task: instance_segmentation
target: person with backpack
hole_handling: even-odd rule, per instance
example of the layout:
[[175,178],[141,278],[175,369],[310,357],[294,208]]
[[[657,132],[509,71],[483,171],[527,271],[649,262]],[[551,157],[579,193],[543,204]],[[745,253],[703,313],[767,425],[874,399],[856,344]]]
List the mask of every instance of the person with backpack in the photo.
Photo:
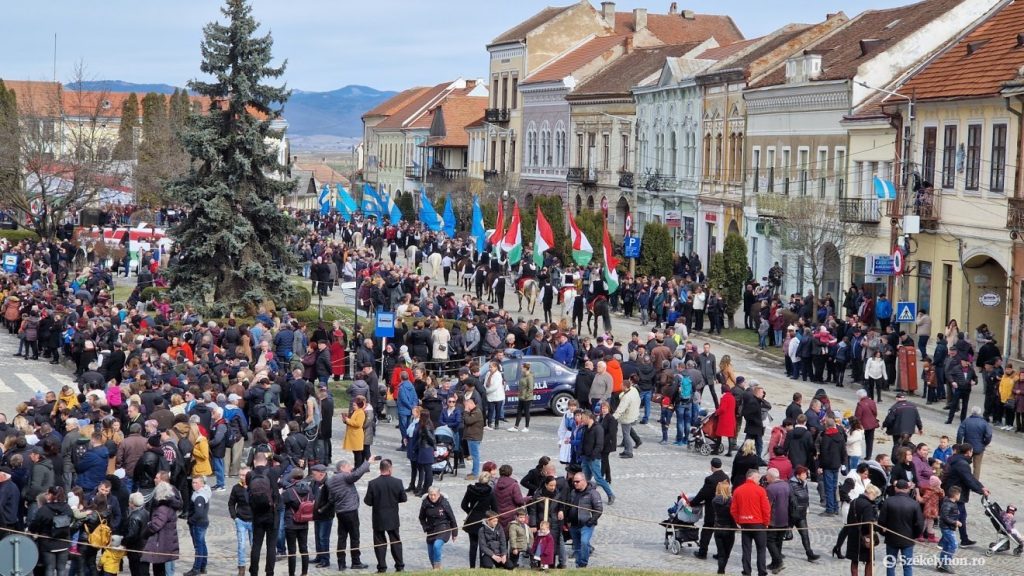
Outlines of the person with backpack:
[[674,376],[677,392],[674,406],[676,418],[676,440],[674,446],[687,446],[690,427],[693,414],[693,397],[694,387],[692,377],[682,372],[686,369],[685,364],[679,364],[677,368],[680,372]]
[[73,513],[68,504],[64,487],[54,486],[47,491],[45,504],[39,508],[28,527],[28,531],[36,535],[36,542],[40,553],[44,575],[49,576],[53,575],[64,576],[69,556],[69,543]]
[[223,408],[223,416],[228,426],[226,435],[225,452],[224,460],[227,466],[227,474],[233,477],[238,475],[245,446],[246,434],[249,429],[248,421],[245,412],[239,407],[242,397],[237,394],[228,394],[228,402]]
[[195,554],[192,570],[185,572],[184,576],[196,576],[206,573],[208,550],[206,543],[206,532],[210,523],[209,512],[212,493],[203,476],[195,476],[192,480],[192,491],[190,511],[188,517],[188,525],[194,548]]
[[303,469],[297,467],[291,471],[289,482],[284,486],[282,497],[285,514],[285,530],[288,553],[288,576],[296,576],[296,546],[301,557],[302,575],[306,575],[309,569],[308,538],[308,532],[309,522],[313,520],[315,499],[309,482],[304,480],[305,476]]
[[247,475],[245,480],[249,505],[253,516],[252,524],[253,530],[249,568],[250,576],[259,576],[259,566],[261,549],[266,541],[266,574],[273,574],[277,549],[277,510],[280,500],[280,494],[276,487],[278,483],[278,469],[269,466],[266,453],[257,453],[254,458],[254,468]]

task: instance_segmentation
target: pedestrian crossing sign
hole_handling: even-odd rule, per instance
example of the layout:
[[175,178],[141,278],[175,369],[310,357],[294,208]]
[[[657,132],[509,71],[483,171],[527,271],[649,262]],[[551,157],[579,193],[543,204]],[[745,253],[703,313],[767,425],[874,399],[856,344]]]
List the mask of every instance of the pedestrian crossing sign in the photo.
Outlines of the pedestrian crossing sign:
[[896,310],[896,321],[899,323],[914,322],[916,318],[916,302],[911,302],[902,301],[897,303]]

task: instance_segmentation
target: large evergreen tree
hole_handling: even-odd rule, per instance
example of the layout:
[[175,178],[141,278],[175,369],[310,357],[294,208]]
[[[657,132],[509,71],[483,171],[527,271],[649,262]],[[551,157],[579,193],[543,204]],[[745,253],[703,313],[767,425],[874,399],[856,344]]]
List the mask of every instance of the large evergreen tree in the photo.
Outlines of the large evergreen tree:
[[282,303],[294,292],[284,270],[295,263],[287,243],[295,222],[279,208],[278,201],[292,189],[292,182],[276,180],[270,174],[283,172],[275,151],[266,141],[275,135],[270,122],[279,117],[290,93],[284,88],[263,83],[269,78],[279,78],[286,68],[271,66],[272,36],[256,36],[258,25],[246,0],[227,0],[222,10],[228,24],[210,23],[204,29],[201,71],[212,77],[210,82],[192,81],[191,90],[212,100],[209,113],[192,115],[180,137],[193,163],[188,174],[167,186],[175,203],[192,208],[185,220],[171,231],[181,251],[170,267],[173,298],[212,312],[243,310],[252,313],[267,299]]
[[642,237],[640,256],[636,267],[637,273],[657,277],[664,276],[668,278],[672,277],[673,267],[673,248],[669,230],[663,223],[649,222],[645,225]]
[[133,160],[136,158],[135,139],[135,130],[138,126],[139,122],[139,103],[135,93],[131,93],[122,105],[121,114],[121,118],[118,131],[118,141],[114,149],[113,158],[116,160]]
[[8,90],[0,79],[0,189],[11,189],[20,188],[21,173],[19,163],[20,133],[16,96],[13,90]]
[[169,137],[167,102],[164,95],[152,92],[144,96],[142,102],[141,139],[137,155],[138,162],[135,173],[135,187],[138,200],[143,205],[158,207],[162,205],[163,187],[169,175],[165,167]]

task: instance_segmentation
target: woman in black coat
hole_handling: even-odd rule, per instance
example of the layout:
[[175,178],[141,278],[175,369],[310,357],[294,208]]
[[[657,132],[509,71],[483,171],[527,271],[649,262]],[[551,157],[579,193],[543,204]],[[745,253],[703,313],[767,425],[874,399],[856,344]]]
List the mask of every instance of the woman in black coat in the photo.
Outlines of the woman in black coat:
[[497,510],[497,503],[493,489],[490,483],[491,477],[489,472],[483,472],[477,477],[477,482],[468,486],[460,507],[467,515],[462,529],[469,535],[469,567],[475,569],[478,557],[478,537],[480,528],[488,510]]
[[762,464],[761,459],[756,452],[756,446],[754,440],[748,439],[742,445],[739,452],[733,459],[732,468],[730,478],[734,489],[743,484],[746,480],[746,475],[749,470],[759,468]]
[[36,539],[40,552],[45,574],[58,573],[58,566],[62,572],[68,561],[69,547],[67,542],[70,537],[70,525],[73,518],[72,511],[67,503],[66,494],[63,488],[58,486],[52,486],[47,493],[47,503],[40,507],[28,527],[28,531],[38,535]]
[[426,535],[428,553],[433,570],[441,570],[442,549],[444,544],[450,540],[454,542],[458,533],[458,524],[448,500],[442,495],[437,487],[431,487],[422,501],[419,517],[420,523]]
[[[872,576],[872,559],[875,542],[871,541],[872,535],[871,526],[865,523],[872,523],[877,520],[878,512],[875,502],[881,493],[878,487],[870,484],[863,494],[854,500],[851,504],[846,523],[851,524],[861,524],[857,526],[847,526],[844,530],[846,534],[847,546],[845,555],[851,562],[851,575],[856,576],[858,572],[858,563],[865,562],[865,576]],[[834,549],[833,554],[837,553]]]
[[608,483],[612,483],[611,470],[609,456],[616,451],[618,443],[617,437],[618,425],[616,419],[612,416],[609,402],[603,400],[600,404],[601,415],[598,423],[604,430],[604,443],[602,449],[602,473]]

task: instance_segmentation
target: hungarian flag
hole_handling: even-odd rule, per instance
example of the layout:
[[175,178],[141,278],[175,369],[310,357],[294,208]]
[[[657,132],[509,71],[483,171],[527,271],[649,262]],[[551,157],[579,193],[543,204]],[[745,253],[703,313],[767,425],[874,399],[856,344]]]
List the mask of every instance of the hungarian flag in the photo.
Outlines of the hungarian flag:
[[493,235],[487,241],[494,246],[498,246],[502,240],[505,233],[504,223],[503,202],[499,200],[498,204],[496,222]]
[[587,266],[593,257],[593,249],[589,241],[583,232],[577,225],[570,211],[569,214],[569,221],[571,229],[572,249],[572,257],[578,266]]
[[534,262],[539,269],[543,266],[543,258],[544,252],[552,248],[554,241],[554,237],[553,232],[543,213],[538,206],[536,220],[536,229],[534,243],[534,254],[533,256]]
[[509,264],[514,265],[518,264],[522,258],[522,239],[520,214],[517,201],[514,205],[513,212],[507,232],[501,242],[501,249],[509,253]]
[[618,274],[616,268],[620,262],[614,257],[613,250],[613,245],[608,232],[606,220],[603,227],[603,256],[604,260],[603,275],[606,289],[609,295],[617,291],[619,284]]

